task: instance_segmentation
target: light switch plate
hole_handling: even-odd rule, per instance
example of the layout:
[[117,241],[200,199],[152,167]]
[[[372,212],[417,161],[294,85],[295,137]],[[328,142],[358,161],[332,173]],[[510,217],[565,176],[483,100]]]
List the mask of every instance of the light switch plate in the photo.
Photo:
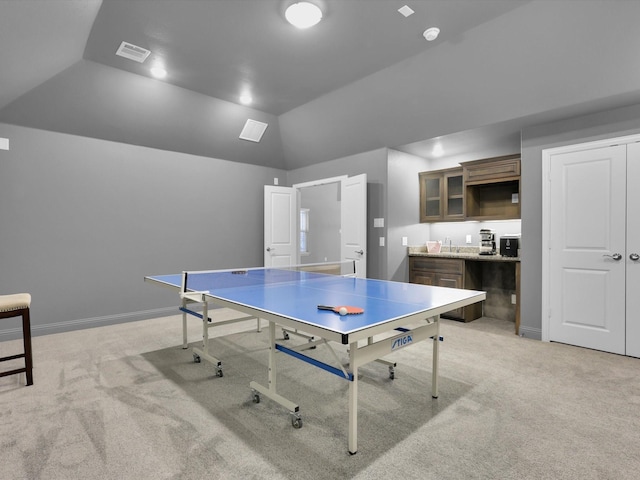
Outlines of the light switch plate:
[[402,236],[402,246],[408,246],[408,237],[404,236],[403,238]]
[[383,228],[384,226],[384,218],[374,218],[374,228]]
[[379,246],[384,247],[385,245],[385,237],[379,237]]
[[9,139],[7,138],[0,138],[0,150],[9,150]]

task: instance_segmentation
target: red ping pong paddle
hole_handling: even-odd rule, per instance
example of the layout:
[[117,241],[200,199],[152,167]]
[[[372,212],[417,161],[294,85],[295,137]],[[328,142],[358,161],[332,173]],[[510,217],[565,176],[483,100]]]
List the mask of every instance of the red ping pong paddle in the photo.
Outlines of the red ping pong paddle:
[[318,305],[317,308],[320,310],[327,310],[332,311],[341,315],[361,314],[365,311],[363,308],[351,306],[334,306],[336,307],[322,305]]

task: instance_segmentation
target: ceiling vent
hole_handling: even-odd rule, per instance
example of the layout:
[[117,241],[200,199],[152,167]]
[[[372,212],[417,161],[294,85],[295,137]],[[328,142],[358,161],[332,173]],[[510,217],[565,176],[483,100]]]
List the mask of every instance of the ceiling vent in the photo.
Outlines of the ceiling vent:
[[250,141],[259,143],[265,131],[269,124],[249,119],[248,119],[239,137],[241,139]]
[[148,50],[143,48],[123,41],[117,51],[116,55],[132,60],[142,63],[147,59],[151,52]]

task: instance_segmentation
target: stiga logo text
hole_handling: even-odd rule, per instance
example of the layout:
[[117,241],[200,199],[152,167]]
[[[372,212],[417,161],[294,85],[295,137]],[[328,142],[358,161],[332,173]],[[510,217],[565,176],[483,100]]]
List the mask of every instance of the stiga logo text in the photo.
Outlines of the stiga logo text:
[[409,334],[402,337],[400,337],[394,340],[391,347],[391,350],[393,350],[404,347],[412,343],[412,336],[413,335]]

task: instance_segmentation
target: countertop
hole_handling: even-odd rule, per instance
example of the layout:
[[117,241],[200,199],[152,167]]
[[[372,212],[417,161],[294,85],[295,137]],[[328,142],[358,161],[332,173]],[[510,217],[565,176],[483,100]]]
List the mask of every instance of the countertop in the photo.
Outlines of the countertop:
[[494,255],[479,255],[479,247],[453,247],[451,252],[448,251],[449,247],[445,246],[442,247],[442,251],[438,253],[429,253],[426,246],[409,246],[407,252],[409,256],[422,257],[447,258],[477,261],[510,262],[520,262],[520,257],[510,257],[502,256],[498,254]]

